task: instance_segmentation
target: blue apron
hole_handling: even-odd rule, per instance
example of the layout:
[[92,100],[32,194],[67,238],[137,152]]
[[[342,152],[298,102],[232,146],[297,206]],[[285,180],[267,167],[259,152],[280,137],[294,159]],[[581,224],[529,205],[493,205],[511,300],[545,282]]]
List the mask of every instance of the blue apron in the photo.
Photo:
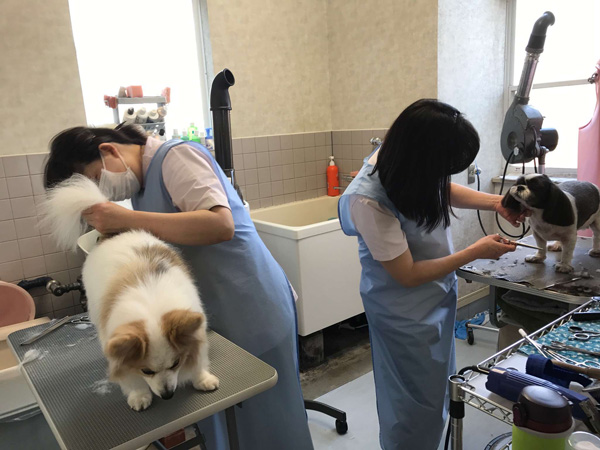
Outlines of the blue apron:
[[[285,274],[264,245],[238,195],[214,159],[203,146],[187,141],[195,150],[207,156],[227,195],[235,226],[235,233],[232,240],[212,245],[200,246],[179,246],[196,279],[207,316],[209,327],[275,368],[278,373],[278,382],[275,387],[244,402],[242,408],[235,408],[241,450],[313,449],[298,376],[296,315],[293,295]],[[161,213],[181,212],[174,204],[163,182],[162,163],[169,150],[184,141],[174,140],[162,145],[152,159],[144,180],[144,188],[132,199],[133,209]],[[199,424],[206,438],[209,449],[228,449],[224,414],[219,414],[203,421]]]
[[446,392],[448,376],[455,372],[454,340],[453,335],[457,301],[456,278],[454,272],[442,278],[414,288],[405,288],[395,281],[378,261],[374,260],[364,241],[351,219],[350,196],[356,194],[368,197],[380,203],[394,213],[406,235],[410,250],[415,261],[445,257],[453,252],[450,231],[441,227],[429,232],[403,216],[389,199],[379,179],[378,173],[369,176],[373,168],[366,157],[363,167],[341,197],[338,205],[340,222],[345,234],[358,237],[360,259],[362,267],[360,290],[369,326],[372,351],[381,447],[386,450],[399,449],[434,450],[438,448],[446,417],[448,398]]

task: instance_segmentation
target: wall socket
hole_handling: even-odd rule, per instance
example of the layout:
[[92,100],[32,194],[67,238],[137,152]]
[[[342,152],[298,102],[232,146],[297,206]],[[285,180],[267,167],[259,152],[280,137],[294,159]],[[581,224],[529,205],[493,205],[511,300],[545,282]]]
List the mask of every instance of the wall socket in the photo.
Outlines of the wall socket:
[[468,184],[472,184],[475,183],[476,179],[476,168],[475,164],[471,164],[468,169],[468,181],[467,179]]

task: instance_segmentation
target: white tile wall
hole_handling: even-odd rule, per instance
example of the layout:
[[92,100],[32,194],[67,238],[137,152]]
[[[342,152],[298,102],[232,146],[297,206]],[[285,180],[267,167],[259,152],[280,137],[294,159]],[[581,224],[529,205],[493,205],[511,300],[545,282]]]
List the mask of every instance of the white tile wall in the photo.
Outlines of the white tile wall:
[[[38,225],[38,211],[36,205],[44,196],[43,179],[43,171],[47,154],[32,154],[26,155],[0,157],[0,281],[17,282],[21,280],[43,276],[50,276],[64,283],[75,282],[81,271],[84,255],[59,252],[48,236],[48,230],[41,229]],[[44,287],[31,292],[36,305],[36,316],[44,315],[52,317],[60,317],[82,311],[79,305],[79,295],[71,293],[58,297],[46,293]]]

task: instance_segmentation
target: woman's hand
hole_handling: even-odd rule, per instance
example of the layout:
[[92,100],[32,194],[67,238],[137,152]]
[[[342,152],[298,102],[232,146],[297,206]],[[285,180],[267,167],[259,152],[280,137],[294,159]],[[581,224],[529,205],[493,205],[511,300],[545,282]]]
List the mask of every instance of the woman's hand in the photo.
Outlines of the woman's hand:
[[507,243],[507,240],[496,234],[497,235],[490,235],[482,238],[469,247],[474,250],[478,259],[497,259],[505,253],[515,251],[516,249],[516,245]]
[[498,195],[497,200],[494,206],[494,210],[515,227],[519,227],[523,223],[527,217],[531,216],[531,210],[525,210],[521,212],[517,212],[506,208],[501,204],[503,196]]
[[121,232],[130,228],[128,225],[130,217],[135,212],[111,202],[106,202],[97,204],[86,210],[82,213],[82,217],[89,225],[93,227],[102,234],[109,234]]

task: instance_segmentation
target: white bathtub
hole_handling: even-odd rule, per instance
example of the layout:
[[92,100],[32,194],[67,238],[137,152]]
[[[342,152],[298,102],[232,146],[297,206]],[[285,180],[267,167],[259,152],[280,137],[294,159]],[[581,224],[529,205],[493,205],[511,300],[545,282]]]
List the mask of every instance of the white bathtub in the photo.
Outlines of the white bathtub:
[[359,292],[360,270],[357,239],[343,235],[338,218],[337,209],[338,197],[326,196],[252,211],[251,216],[262,240],[282,267],[299,296],[297,303],[299,334],[305,336],[358,314],[364,311]]

